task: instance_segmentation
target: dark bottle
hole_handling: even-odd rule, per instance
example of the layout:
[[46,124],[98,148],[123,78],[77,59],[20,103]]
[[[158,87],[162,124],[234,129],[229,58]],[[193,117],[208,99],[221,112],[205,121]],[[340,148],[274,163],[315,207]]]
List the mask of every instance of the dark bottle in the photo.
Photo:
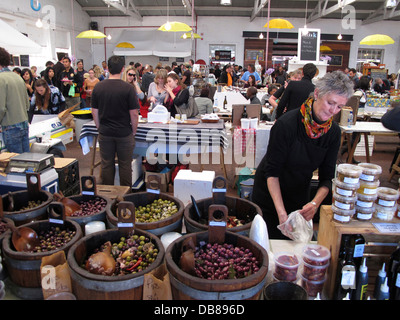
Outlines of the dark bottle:
[[343,234],[345,235],[342,235],[341,247],[340,248],[338,260],[344,259],[346,255],[347,249],[348,249],[351,237],[351,235],[347,234]]
[[246,118],[247,120],[248,116],[246,109],[246,106],[244,106],[244,110],[242,114],[242,118]]
[[[396,289],[396,280],[400,281],[400,277],[398,280],[397,277],[397,271],[399,270],[400,260],[400,242],[396,249],[392,254],[390,258],[388,269],[388,283],[390,295],[390,300],[394,300],[395,299]],[[397,286],[400,286],[399,282]]]
[[366,294],[367,294],[368,282],[368,268],[366,265],[366,258],[363,258],[363,262],[359,269],[357,270],[356,277],[356,289],[353,295],[352,299],[355,300],[365,300],[367,299]]
[[338,265],[338,269],[336,279],[336,289],[335,300],[341,300],[345,298],[348,293],[351,300],[353,292],[355,288],[356,276],[356,267],[353,258],[354,251],[352,247],[348,247],[345,258],[340,260]]
[[362,263],[363,253],[364,255],[365,242],[366,242],[364,237],[360,234],[356,234],[352,236],[352,241],[351,241],[354,248],[354,254],[353,256],[357,271],[359,269]]
[[397,266],[397,267],[393,276],[394,276],[394,284],[391,295],[391,300],[400,300],[400,262]]
[[227,97],[225,96],[223,104],[223,109],[227,109]]

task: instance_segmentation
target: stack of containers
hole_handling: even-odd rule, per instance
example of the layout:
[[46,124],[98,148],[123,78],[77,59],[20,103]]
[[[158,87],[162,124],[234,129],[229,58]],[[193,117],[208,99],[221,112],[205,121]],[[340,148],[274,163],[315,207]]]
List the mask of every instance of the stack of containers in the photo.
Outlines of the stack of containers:
[[362,168],[362,173],[360,177],[360,187],[357,191],[356,216],[357,219],[361,221],[367,221],[371,219],[375,211],[374,203],[377,198],[377,191],[380,184],[379,178],[382,172],[382,168],[378,165],[369,163],[361,163],[357,165]]
[[302,261],[303,267],[301,275],[302,286],[307,292],[309,296],[313,297],[317,296],[317,294],[322,292],[323,288],[326,278],[326,272],[329,266],[330,260],[331,255],[329,249],[321,245],[317,244],[307,244],[303,250],[302,255]]
[[399,191],[395,189],[383,187],[377,188],[377,199],[375,205],[375,211],[374,216],[381,220],[388,221],[392,220],[397,209],[397,201],[399,198]]
[[356,165],[348,164],[339,164],[337,168],[337,175],[335,179],[333,179],[333,199],[332,203],[333,219],[338,222],[343,223],[349,223],[352,217],[355,213],[355,210],[357,198],[357,191],[360,186],[360,177],[362,173],[362,168]]

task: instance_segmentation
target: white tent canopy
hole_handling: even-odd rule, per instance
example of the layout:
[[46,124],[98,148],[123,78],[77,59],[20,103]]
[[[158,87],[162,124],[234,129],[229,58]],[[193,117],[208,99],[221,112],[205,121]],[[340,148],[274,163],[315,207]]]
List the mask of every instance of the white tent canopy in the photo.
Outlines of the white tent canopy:
[[181,33],[169,32],[163,32],[156,29],[136,30],[129,29],[123,31],[120,36],[117,43],[124,42],[131,42],[136,47],[133,49],[115,48],[113,52],[115,55],[134,56],[142,56],[153,55],[163,57],[187,57],[191,55],[191,41],[180,39]]
[[12,27],[4,21],[0,19],[0,46],[7,50],[11,54],[17,55],[24,54],[40,54],[42,51],[42,47],[38,44],[27,37],[17,30]]

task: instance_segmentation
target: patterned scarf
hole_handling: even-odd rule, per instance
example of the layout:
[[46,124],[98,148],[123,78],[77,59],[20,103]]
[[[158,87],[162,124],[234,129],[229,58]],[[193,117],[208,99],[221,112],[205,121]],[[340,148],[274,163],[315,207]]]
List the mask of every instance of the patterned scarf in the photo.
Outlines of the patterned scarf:
[[324,134],[328,132],[332,125],[332,118],[322,124],[318,124],[312,117],[312,106],[314,101],[312,97],[309,97],[303,104],[300,108],[300,111],[303,117],[302,121],[304,125],[307,134],[311,139],[315,139],[319,138]]

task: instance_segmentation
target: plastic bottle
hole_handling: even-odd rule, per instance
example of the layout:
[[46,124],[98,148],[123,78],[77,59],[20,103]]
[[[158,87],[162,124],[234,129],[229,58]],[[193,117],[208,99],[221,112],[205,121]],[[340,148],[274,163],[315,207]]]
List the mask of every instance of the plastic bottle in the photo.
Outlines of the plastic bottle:
[[354,112],[350,111],[348,119],[348,127],[351,127],[353,124],[353,113]]
[[348,295],[350,299],[355,289],[356,273],[356,267],[353,258],[353,248],[349,247],[346,254],[346,257],[339,262],[338,269],[336,284],[336,300],[341,300]]
[[357,273],[356,284],[356,289],[354,294],[353,295],[352,299],[355,300],[366,300],[366,296],[368,284],[368,268],[366,265],[366,258],[363,258],[363,262],[359,269]]
[[377,298],[377,300],[389,300],[389,288],[387,284],[388,283],[388,279],[389,278],[385,277],[384,283],[381,285],[379,294]]
[[395,290],[396,274],[396,270],[398,266],[400,263],[400,242],[396,249],[392,254],[390,258],[390,260],[388,268],[388,283],[390,294],[390,298],[394,300]]
[[385,264],[386,263],[383,263],[382,268],[379,272],[376,278],[375,286],[373,294],[373,296],[376,300],[377,299],[379,294],[381,285],[384,283],[386,277]]
[[218,108],[218,99],[216,96],[214,99],[214,108]]

